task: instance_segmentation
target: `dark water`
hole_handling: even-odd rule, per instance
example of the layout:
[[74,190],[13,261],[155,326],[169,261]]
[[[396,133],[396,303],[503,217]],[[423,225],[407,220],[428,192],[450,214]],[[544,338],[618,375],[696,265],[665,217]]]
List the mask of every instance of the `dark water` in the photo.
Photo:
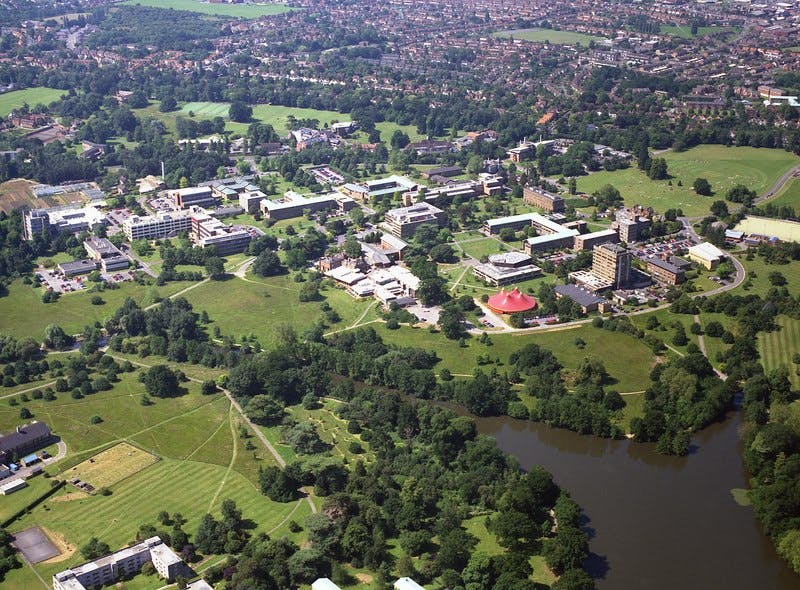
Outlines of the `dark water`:
[[553,473],[557,483],[568,489],[587,514],[592,554],[589,565],[600,590],[621,589],[672,590],[680,589],[773,590],[800,590],[800,580],[777,555],[770,541],[761,531],[751,508],[738,505],[731,495],[731,489],[747,487],[737,430],[741,419],[737,414],[723,423],[708,428],[692,439],[697,451],[686,458],[665,457],[655,453],[651,445],[635,444],[628,441],[608,441],[507,418],[477,419],[480,432],[496,437],[499,447],[517,457],[523,469],[539,463]]

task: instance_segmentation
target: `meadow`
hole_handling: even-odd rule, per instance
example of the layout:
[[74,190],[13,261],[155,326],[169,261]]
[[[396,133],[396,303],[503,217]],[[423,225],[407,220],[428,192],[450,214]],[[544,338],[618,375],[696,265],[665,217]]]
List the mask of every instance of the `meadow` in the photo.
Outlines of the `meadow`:
[[[581,326],[538,333],[489,334],[492,345],[481,344],[476,337],[468,339],[465,348],[461,348],[457,341],[448,340],[441,334],[433,334],[423,328],[402,327],[397,330],[388,330],[383,324],[376,324],[375,328],[385,341],[400,346],[412,346],[435,351],[441,360],[433,370],[449,369],[454,375],[470,376],[472,367],[478,367],[478,357],[488,357],[494,363],[485,365],[483,370],[488,371],[495,365],[501,372],[510,369],[508,362],[509,355],[529,343],[534,343],[552,351],[568,371],[575,369],[585,356],[596,356],[601,358],[612,379],[608,388],[622,392],[643,391],[649,384],[649,373],[656,360],[650,349],[632,336],[586,326]],[[580,348],[575,344],[577,337],[586,342],[585,347]]]
[[[726,191],[736,184],[743,184],[760,194],[766,191],[786,172],[800,162],[800,158],[784,150],[744,147],[728,147],[716,145],[702,145],[683,152],[667,152],[659,156],[666,158],[670,180],[652,181],[636,167],[611,172],[601,171],[577,179],[577,190],[590,194],[608,183],[615,186],[621,193],[627,205],[638,204],[651,207],[660,212],[673,208],[681,208],[686,216],[695,217],[709,214],[709,207],[714,200],[723,199]],[[695,194],[691,187],[697,177],[706,178],[711,184],[714,196],[706,197]],[[678,187],[678,180],[684,185]]]
[[777,206],[789,206],[795,208],[795,212],[800,212],[800,178],[791,181],[782,188],[775,197],[769,199],[765,202]]
[[122,283],[119,289],[107,290],[99,294],[105,303],[101,305],[90,305],[90,299],[97,294],[84,291],[64,294],[54,303],[43,303],[41,299],[43,288],[34,289],[18,280],[8,286],[8,294],[0,298],[0,332],[19,338],[30,337],[41,340],[45,328],[51,324],[58,324],[69,333],[76,333],[97,321],[102,322],[113,314],[122,304],[126,298],[130,297],[143,307],[153,303],[160,298],[168,297],[192,284],[185,282],[168,283],[162,287],[151,285],[143,286],[133,282]]
[[540,43],[547,42],[558,45],[577,45],[588,46],[590,42],[602,40],[602,38],[575,32],[541,28],[532,28],[528,29],[519,29],[494,33],[494,37],[519,39],[527,41]]
[[793,361],[793,355],[800,351],[800,320],[789,318],[785,316],[781,316],[776,320],[781,329],[771,332],[763,332],[758,335],[758,347],[765,370],[769,371],[784,365],[789,371],[789,378],[794,389],[800,388],[800,376],[797,372],[798,366]]
[[61,96],[67,93],[66,91],[44,87],[34,87],[0,94],[0,118],[5,118],[14,110],[27,104],[31,107],[42,104],[46,106],[53,102],[60,100]]
[[161,8],[167,8],[195,12],[202,14],[216,16],[242,18],[249,19],[285,13],[295,9],[283,4],[272,3],[256,4],[234,4],[202,2],[195,0],[171,0],[166,6],[162,0],[125,0],[122,4]]

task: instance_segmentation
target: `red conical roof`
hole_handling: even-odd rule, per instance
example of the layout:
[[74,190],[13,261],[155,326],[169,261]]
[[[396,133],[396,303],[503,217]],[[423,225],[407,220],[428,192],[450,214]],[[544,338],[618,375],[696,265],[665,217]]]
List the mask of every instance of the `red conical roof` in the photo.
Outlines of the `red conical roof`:
[[532,297],[522,293],[516,288],[507,293],[504,288],[498,293],[490,297],[487,304],[490,309],[496,312],[506,314],[524,312],[534,309],[537,305],[536,300]]

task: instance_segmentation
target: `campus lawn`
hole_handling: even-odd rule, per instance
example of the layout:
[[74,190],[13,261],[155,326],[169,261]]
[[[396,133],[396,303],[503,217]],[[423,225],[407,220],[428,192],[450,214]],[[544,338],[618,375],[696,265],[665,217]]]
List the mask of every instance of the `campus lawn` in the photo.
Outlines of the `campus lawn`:
[[290,11],[295,9],[283,4],[272,3],[256,4],[235,4],[202,2],[195,0],[171,0],[166,4],[160,0],[125,0],[122,4],[190,11],[208,15],[249,19],[280,14]]
[[786,279],[789,292],[795,294],[800,292],[800,261],[794,261],[787,264],[767,264],[762,257],[756,255],[752,260],[747,260],[746,255],[740,253],[735,255],[746,269],[746,284],[749,280],[752,284],[748,290],[741,286],[734,292],[741,295],[753,293],[765,296],[772,286],[768,278],[770,273],[779,271]]
[[511,248],[496,237],[469,238],[460,240],[457,235],[455,249],[460,250],[479,261],[482,257],[497,254],[504,250],[507,251]]
[[541,28],[531,28],[529,29],[519,29],[494,33],[494,37],[519,39],[532,42],[537,42],[542,43],[547,42],[558,45],[577,45],[588,46],[591,41],[597,41],[603,38],[575,32]]
[[[97,321],[102,322],[113,314],[122,304],[126,298],[130,297],[140,305],[144,307],[155,302],[158,297],[165,298],[193,284],[188,282],[173,282],[160,287],[153,285],[140,285],[134,282],[121,283],[119,289],[106,290],[100,293],[79,292],[62,294],[57,302],[46,304],[41,301],[43,289],[24,284],[19,279],[8,286],[8,294],[0,298],[0,332],[17,338],[32,337],[38,340],[42,340],[44,329],[51,324],[58,324],[68,333],[76,333]],[[89,302],[93,296],[99,294],[105,303],[101,305],[93,305]]]
[[[378,129],[381,135],[381,140],[388,145],[394,132],[399,130],[407,134],[411,142],[417,142],[425,139],[426,135],[418,132],[416,125],[401,125],[397,123],[388,121],[384,121],[382,122],[376,123],[375,127]],[[366,136],[364,140],[366,143]]]
[[46,106],[53,102],[60,100],[61,96],[67,93],[66,91],[44,87],[34,87],[0,94],[0,118],[5,118],[14,110],[21,107],[25,104],[34,107],[41,104]]
[[786,206],[793,207],[796,212],[800,212],[800,178],[797,178],[786,184],[778,193],[774,198],[767,200],[764,204],[768,203],[777,206]]
[[[263,347],[270,347],[276,343],[280,329],[283,325],[289,325],[299,333],[326,317],[320,308],[322,301],[300,303],[299,293],[303,283],[294,282],[292,275],[264,278],[249,274],[246,280],[234,276],[223,283],[208,282],[184,294],[196,311],[207,311],[213,326],[219,326],[222,334],[234,337],[238,340],[243,336],[256,338]],[[321,295],[341,317],[341,321],[328,326],[329,331],[339,330],[350,326],[372,305],[372,300],[356,300],[340,288],[329,286],[321,289]]]
[[[649,373],[656,360],[653,354],[643,343],[628,335],[586,326],[536,333],[490,334],[491,346],[479,343],[477,337],[467,339],[465,348],[460,348],[457,341],[448,340],[440,333],[431,334],[426,328],[401,327],[397,330],[387,330],[384,325],[374,324],[375,328],[385,341],[400,346],[411,346],[435,351],[441,360],[433,370],[438,371],[446,367],[455,375],[471,376],[473,367],[478,367],[477,357],[488,357],[492,360],[500,359],[500,364],[483,365],[484,370],[489,371],[493,366],[502,371],[510,370],[508,359],[510,354],[529,343],[534,343],[552,351],[568,371],[575,369],[584,357],[593,356],[600,357],[613,380],[609,387],[621,392],[642,391],[649,385]],[[575,344],[575,339],[581,337],[587,345],[581,350]]]
[[660,27],[660,34],[687,39],[715,34],[728,34],[734,32],[741,30],[737,27],[701,26],[697,28],[697,33],[692,35],[690,26],[664,25]]
[[765,370],[769,371],[784,365],[789,371],[789,378],[794,389],[800,388],[800,377],[797,373],[798,365],[794,364],[792,359],[794,354],[800,352],[800,321],[785,316],[781,316],[776,319],[780,329],[772,332],[763,332],[758,335],[758,347]]
[[53,480],[40,476],[27,480],[28,486],[27,487],[7,496],[0,497],[0,522],[3,522],[18,511],[23,509],[39,498],[51,489],[51,481]]
[[[711,204],[714,200],[723,199],[727,190],[736,184],[743,184],[760,194],[766,191],[787,171],[800,162],[798,157],[784,150],[744,147],[728,147],[716,145],[702,145],[684,152],[667,152],[660,156],[666,159],[673,186],[668,185],[668,180],[652,181],[634,165],[630,168],[611,172],[601,171],[577,178],[577,190],[590,194],[608,183],[619,189],[627,205],[638,204],[651,207],[660,212],[673,208],[681,208],[686,216],[695,217],[707,215]],[[715,194],[711,197],[698,196],[691,188],[694,180],[699,177],[707,178]],[[684,186],[677,186],[679,179]]]

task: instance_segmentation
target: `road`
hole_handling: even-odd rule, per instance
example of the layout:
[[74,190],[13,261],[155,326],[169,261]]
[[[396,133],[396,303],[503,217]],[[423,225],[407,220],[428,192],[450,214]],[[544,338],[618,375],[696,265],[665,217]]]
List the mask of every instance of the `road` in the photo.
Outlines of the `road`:
[[[37,463],[29,467],[22,467],[7,477],[0,480],[0,485],[11,481],[15,479],[26,479],[34,469],[41,464]],[[67,446],[61,439],[57,443],[57,453],[56,455],[42,461],[45,467],[63,459],[66,455],[67,451]]]
[[755,199],[754,203],[757,204],[770,199],[775,196],[780,189],[788,182],[800,174],[800,163],[798,165],[789,170],[776,181],[771,188],[767,190],[764,194]]

